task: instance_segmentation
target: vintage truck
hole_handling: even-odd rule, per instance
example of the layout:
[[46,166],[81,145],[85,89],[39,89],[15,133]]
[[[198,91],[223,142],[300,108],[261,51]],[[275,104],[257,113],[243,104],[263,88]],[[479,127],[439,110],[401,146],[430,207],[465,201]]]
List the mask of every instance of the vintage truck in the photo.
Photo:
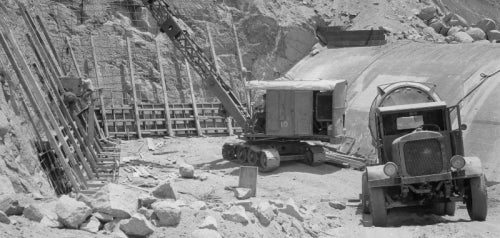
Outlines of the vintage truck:
[[476,157],[465,157],[463,144],[462,131],[466,129],[466,125],[461,124],[459,105],[449,107],[435,92],[435,86],[427,84],[412,82],[399,82],[394,84],[382,85],[377,88],[378,94],[372,104],[369,114],[369,127],[372,137],[372,144],[377,149],[378,157],[378,165],[368,166],[362,176],[362,204],[364,213],[371,213],[373,225],[378,226],[387,226],[387,215],[391,208],[410,206],[422,206],[430,209],[437,215],[454,215],[457,201],[465,203],[471,220],[484,221],[487,215],[487,193],[481,161]]

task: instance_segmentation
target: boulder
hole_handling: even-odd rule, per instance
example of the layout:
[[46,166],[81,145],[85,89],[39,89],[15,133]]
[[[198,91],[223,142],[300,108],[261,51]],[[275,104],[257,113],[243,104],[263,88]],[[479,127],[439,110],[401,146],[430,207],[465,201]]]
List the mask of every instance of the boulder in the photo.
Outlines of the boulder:
[[[0,186],[0,196],[4,195],[8,195],[15,194],[15,190],[10,179],[6,176],[4,175],[0,175],[0,184],[3,186]],[[1,132],[0,132],[1,135],[3,133]],[[3,134],[5,134],[4,132]]]
[[113,220],[113,217],[110,215],[104,213],[98,212],[97,212],[92,215],[100,221],[104,223],[105,223],[109,222]]
[[168,201],[159,201],[151,205],[154,211],[154,213],[158,219],[158,221],[157,225],[160,226],[175,226],[179,224],[181,217],[181,210],[174,202]]
[[245,211],[252,212],[253,212],[254,208],[253,202],[250,200],[246,200],[244,201],[237,201],[231,202],[231,205],[238,206],[243,206],[245,210]]
[[342,210],[344,210],[346,207],[345,203],[337,201],[330,201],[329,204],[329,206],[335,209]]
[[89,220],[83,223],[80,228],[82,230],[87,231],[91,233],[96,233],[98,232],[101,225],[101,223],[98,218],[94,217],[96,216],[91,216]]
[[55,210],[59,221],[66,227],[76,229],[92,214],[92,209],[84,203],[70,197],[66,195],[62,195],[58,200],[56,204],[56,208]]
[[426,40],[437,42],[442,41],[444,41],[444,36],[440,34],[439,34],[434,30],[435,29],[431,27],[427,27],[423,29],[423,33]]
[[252,189],[246,188],[236,188],[234,189],[235,197],[238,199],[242,200],[247,199],[251,197],[252,197]]
[[488,40],[477,40],[479,41],[475,41],[474,44],[488,44],[492,43]]
[[120,229],[126,234],[129,236],[134,237],[146,237],[153,233],[154,232],[154,228],[152,224],[148,221],[144,215],[137,213],[136,213],[129,219],[120,225]]
[[194,210],[206,210],[207,206],[207,204],[205,202],[201,201],[196,201],[192,203],[191,203],[189,207]]
[[84,194],[80,193],[76,196],[76,200],[79,201],[83,202],[89,206],[92,207],[92,198]]
[[55,211],[56,203],[56,201],[53,201],[48,203],[32,204],[28,205],[23,211],[23,216],[30,220],[34,221],[39,222],[45,217],[49,218],[53,220],[57,220],[58,219],[57,215]]
[[247,215],[243,206],[232,206],[230,209],[222,214],[222,218],[226,220],[238,223],[243,223],[241,224],[245,225],[249,223],[249,219]]
[[0,211],[0,223],[8,224],[12,223],[11,222],[9,218],[4,212]]
[[472,37],[468,34],[464,32],[458,32],[453,35],[453,41],[456,41],[462,43],[472,43],[474,41]]
[[463,28],[458,26],[454,26],[452,27],[451,27],[447,33],[448,36],[451,36],[458,32],[463,31]]
[[8,216],[18,215],[22,215],[24,210],[24,206],[19,204],[19,201],[15,198],[14,197],[9,195],[4,195],[6,196],[0,196],[0,211],[5,213]]
[[142,207],[138,209],[137,212],[145,216],[148,220],[152,219],[154,212],[152,209],[148,209],[144,207]]
[[183,163],[179,165],[179,174],[184,178],[194,178],[194,167],[192,165],[184,163]]
[[254,214],[258,219],[261,224],[265,226],[268,226],[275,217],[276,216],[275,209],[277,209],[273,206],[267,201],[264,201],[260,203],[259,204],[255,210]]
[[487,33],[487,39],[491,41],[500,41],[500,31],[496,30],[492,30]]
[[476,24],[477,29],[478,28],[479,28],[485,32],[490,32],[488,31],[496,30],[497,29],[497,25],[495,21],[489,18],[485,18],[481,20]]
[[435,30],[435,32],[440,34],[442,35],[446,35],[448,32],[450,28],[444,24],[444,23],[439,20],[437,20],[433,22],[428,26],[431,27]]
[[193,230],[191,237],[194,238],[222,238],[222,237],[217,231],[209,229],[198,229],[194,231]]
[[63,228],[64,226],[61,222],[56,219],[50,218],[46,216],[45,216],[41,219],[40,224],[43,226],[50,228]]
[[151,208],[151,206],[154,202],[158,201],[158,198],[148,195],[144,194],[146,195],[141,195],[138,200],[139,202],[139,207]]
[[438,16],[438,12],[436,7],[432,6],[428,6],[420,10],[419,14],[417,16],[421,19],[425,21],[428,21],[432,19],[437,17]]
[[283,208],[285,207],[285,203],[283,201],[279,200],[269,200],[269,203],[277,208]]
[[217,230],[218,228],[217,220],[212,216],[207,216],[202,223],[197,227],[201,229],[206,229]]
[[299,211],[299,209],[295,203],[293,199],[290,198],[285,204],[283,208],[279,208],[278,211],[285,214],[289,215],[299,220],[299,221],[303,221],[305,219]]
[[474,27],[470,27],[466,32],[467,34],[471,36],[474,41],[484,40],[486,37],[486,35],[484,31],[479,28]]
[[128,188],[122,185],[115,184],[109,183],[96,192],[91,200],[91,205],[95,212],[99,212],[110,215],[116,218],[125,219],[130,218],[131,214],[133,214],[137,208],[138,204],[138,197],[140,196],[140,192]]
[[175,190],[170,182],[167,182],[163,183],[154,188],[153,192],[152,190],[152,195],[158,198],[165,199],[172,199],[176,200],[177,199],[177,195]]
[[458,26],[465,27],[465,28],[469,27],[469,24],[464,18],[457,14],[453,13],[448,13],[442,20],[443,22],[449,26]]

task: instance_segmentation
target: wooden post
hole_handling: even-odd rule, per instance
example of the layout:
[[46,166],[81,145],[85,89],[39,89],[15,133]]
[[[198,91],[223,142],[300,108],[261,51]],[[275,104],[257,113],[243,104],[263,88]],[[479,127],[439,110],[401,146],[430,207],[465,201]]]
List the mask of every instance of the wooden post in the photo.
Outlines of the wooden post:
[[[7,42],[6,38],[4,37],[4,33],[0,33],[0,42],[2,45],[7,56],[10,60],[16,74],[31,103],[34,108],[36,113],[40,120],[45,131],[47,137],[51,146],[55,151],[59,160],[63,167],[72,184],[73,188],[78,192],[81,190],[78,183],[76,177],[73,176],[72,170],[68,163],[65,159],[66,158],[60,148],[54,136],[52,135],[49,123],[44,117],[43,111],[48,112],[48,107],[46,110],[42,110],[37,104],[37,100],[31,91],[29,85],[26,81],[20,67],[18,66],[10,47]],[[20,51],[18,47],[16,47],[14,39],[10,39],[12,45],[14,45],[14,49],[17,57],[21,56],[20,55]],[[23,66],[27,67],[26,62],[24,62]],[[24,61],[24,58],[20,58],[21,62]],[[72,154],[71,153],[67,153],[68,157]],[[56,131],[59,131],[56,125]],[[63,138],[62,133],[60,138]],[[6,34],[9,38],[11,37],[7,34]],[[2,27],[4,24],[2,21]]]
[[107,118],[103,94],[101,88],[101,77],[98,64],[97,56],[96,54],[94,40],[92,35],[91,34],[90,39],[93,59],[96,76],[97,84],[97,92],[99,95],[99,99],[101,107],[101,112],[103,125],[104,129],[104,133],[106,137],[109,137],[109,134],[107,122]]
[[71,42],[70,41],[69,37],[66,37],[65,40],[69,50],[72,61],[73,64],[76,70],[77,74],[78,77],[82,77],[82,74],[78,66],[78,64],[75,55],[73,51]]
[[172,128],[170,114],[170,110],[169,106],[167,90],[166,85],[163,68],[161,61],[160,47],[159,42],[160,41],[156,40],[156,49],[158,65],[160,74],[160,78],[162,89],[164,100],[164,104],[165,112],[164,110],[165,116],[165,121],[167,128],[167,134],[170,136],[175,136],[175,134]]
[[[220,68],[218,62],[216,53],[210,27],[208,21],[206,25],[208,37],[211,51],[211,53],[215,67],[217,73],[220,75]],[[230,116],[226,117],[226,125],[228,130],[228,134],[231,136],[234,135],[232,125],[232,118],[233,117]],[[234,89],[235,89],[234,81],[230,80],[231,87]]]
[[[60,109],[62,113],[61,118],[66,117],[67,122],[66,127],[69,123],[75,133],[75,137],[81,145],[83,151],[85,151],[86,157],[95,173],[96,171],[96,164],[97,157],[94,152],[94,151],[89,149],[88,143],[85,143],[82,133],[76,133],[84,130],[78,126],[81,126],[75,116],[71,114],[64,104],[62,97],[57,90],[58,87],[54,81],[56,81],[52,79],[57,77],[50,74],[47,64],[48,64],[41,55],[40,51],[44,51],[41,47],[37,47],[37,45],[30,35],[26,34],[29,42],[34,52],[36,57],[40,63],[42,68],[45,75],[46,82],[48,82],[48,86],[52,89],[52,97],[56,99],[60,106]],[[74,135],[69,134],[70,138]],[[40,71],[39,74],[43,74]]]
[[52,52],[55,57],[56,61],[60,64],[60,62],[61,62],[53,44],[46,28],[45,25],[39,15],[38,15],[35,17],[36,19],[49,46],[52,51]]
[[198,136],[202,136],[203,134],[202,129],[200,125],[196,99],[195,97],[192,79],[189,63],[186,58],[185,60],[185,64],[189,82],[191,98],[192,99],[193,115],[194,113],[195,124]]
[[[240,75],[241,80],[243,84],[243,87],[245,98],[250,115],[252,115],[252,109],[250,96],[250,92],[245,89],[246,85],[245,69],[243,63],[242,55],[241,53],[238,35],[237,30],[235,25],[233,24],[232,26],[235,39],[236,46],[236,50],[237,58],[239,63]],[[245,125],[241,125],[239,126],[243,126]]]
[[238,187],[247,188],[251,189],[252,191],[252,197],[255,197],[256,195],[258,168],[259,167],[253,166],[241,166],[240,169],[239,179],[239,183]]
[[133,62],[131,49],[131,45],[130,38],[127,37],[127,48],[128,56],[129,68],[129,72],[131,80],[131,84],[133,93],[133,102],[134,106],[135,122],[137,134],[138,139],[142,138],[142,136],[140,126],[140,121],[138,107],[136,90],[135,83],[135,75],[134,77],[135,72]]
[[217,56],[215,51],[214,44],[210,29],[211,29],[208,22],[207,21],[206,26],[207,32],[212,56],[215,67],[217,73],[220,74],[220,68],[218,63]]

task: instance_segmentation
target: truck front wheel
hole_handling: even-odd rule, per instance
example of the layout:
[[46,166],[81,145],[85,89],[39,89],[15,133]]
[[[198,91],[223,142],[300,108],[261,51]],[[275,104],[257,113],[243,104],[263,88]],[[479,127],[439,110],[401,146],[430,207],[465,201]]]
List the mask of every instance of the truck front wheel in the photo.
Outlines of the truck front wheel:
[[370,206],[372,218],[372,222],[374,226],[383,227],[387,226],[387,212],[385,200],[385,193],[383,188],[370,188]]
[[487,193],[484,175],[469,179],[469,186],[466,192],[466,204],[467,210],[471,220],[480,221],[485,221],[487,214]]

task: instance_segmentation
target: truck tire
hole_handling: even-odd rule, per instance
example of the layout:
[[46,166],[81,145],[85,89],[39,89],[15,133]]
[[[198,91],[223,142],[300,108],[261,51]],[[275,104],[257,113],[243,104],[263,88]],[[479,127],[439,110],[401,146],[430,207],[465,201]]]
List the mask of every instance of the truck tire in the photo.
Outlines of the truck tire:
[[487,216],[487,193],[484,175],[469,179],[469,187],[466,192],[467,197],[466,201],[466,205],[468,213],[472,221],[484,221]]
[[387,212],[385,200],[385,193],[383,188],[370,188],[370,196],[369,194],[370,200],[370,206],[372,218],[372,222],[374,226],[381,227],[385,227],[387,224]]
[[362,176],[362,192],[361,196],[362,208],[364,214],[369,214],[370,212],[369,201],[370,197],[369,196],[368,183],[367,172],[364,172]]
[[442,216],[446,215],[446,203],[444,202],[436,202],[431,205],[432,210],[432,213],[438,216]]

